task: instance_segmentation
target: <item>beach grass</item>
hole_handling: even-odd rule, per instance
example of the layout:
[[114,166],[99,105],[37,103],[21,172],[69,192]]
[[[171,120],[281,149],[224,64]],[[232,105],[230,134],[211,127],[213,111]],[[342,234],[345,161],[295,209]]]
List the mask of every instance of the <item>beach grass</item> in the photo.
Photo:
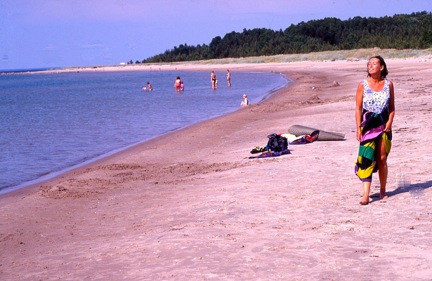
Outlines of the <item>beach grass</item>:
[[426,58],[431,59],[432,48],[426,49],[405,49],[401,50],[393,49],[383,49],[375,47],[377,48],[358,49],[352,50],[341,50],[316,52],[301,54],[286,54],[267,56],[259,56],[235,58],[231,58],[217,59],[171,63],[180,65],[187,64],[194,64],[198,65],[203,64],[232,64],[265,63],[280,63],[304,61],[326,61],[349,60],[363,60],[375,55],[380,55],[387,58],[398,59],[427,57]]
[[375,55],[380,55],[387,59],[402,59],[417,58],[423,60],[432,60],[432,48],[426,49],[405,49],[401,50],[393,49],[383,49],[377,47],[371,48],[348,50],[342,50],[315,52],[300,54],[285,54],[266,56],[257,56],[234,58],[213,59],[193,61],[172,62],[150,63],[143,63],[123,65],[109,65],[87,66],[72,66],[54,70],[42,71],[51,73],[83,71],[115,71],[146,70],[169,66],[170,68],[175,67],[184,67],[186,65],[199,68],[210,65],[215,66],[229,65],[252,64],[279,63],[304,62],[311,61],[321,62],[332,61],[353,61],[366,60]]

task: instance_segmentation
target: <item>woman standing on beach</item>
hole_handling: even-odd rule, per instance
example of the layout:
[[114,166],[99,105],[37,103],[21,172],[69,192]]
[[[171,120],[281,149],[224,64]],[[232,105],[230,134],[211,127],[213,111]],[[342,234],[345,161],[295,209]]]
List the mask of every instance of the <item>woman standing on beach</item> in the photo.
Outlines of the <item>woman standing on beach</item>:
[[369,202],[370,189],[372,178],[372,174],[378,170],[380,185],[380,199],[386,199],[386,186],[388,173],[387,158],[391,148],[392,131],[391,130],[395,112],[394,93],[394,86],[392,82],[386,78],[388,72],[386,64],[384,60],[381,56],[375,56],[370,58],[367,66],[367,78],[359,83],[356,94],[356,103],[355,118],[357,127],[356,132],[356,137],[360,144],[359,153],[355,168],[356,174],[362,182],[363,190],[363,196],[359,203],[366,206]]

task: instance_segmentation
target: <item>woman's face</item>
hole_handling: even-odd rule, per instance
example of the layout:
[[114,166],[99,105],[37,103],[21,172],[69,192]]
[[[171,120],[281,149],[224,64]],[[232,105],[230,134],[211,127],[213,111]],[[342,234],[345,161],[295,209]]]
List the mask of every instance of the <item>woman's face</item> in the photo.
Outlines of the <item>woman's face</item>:
[[384,66],[383,67],[380,63],[380,60],[377,58],[373,58],[371,59],[370,59],[367,65],[367,69],[369,74],[371,75],[379,73],[383,70]]

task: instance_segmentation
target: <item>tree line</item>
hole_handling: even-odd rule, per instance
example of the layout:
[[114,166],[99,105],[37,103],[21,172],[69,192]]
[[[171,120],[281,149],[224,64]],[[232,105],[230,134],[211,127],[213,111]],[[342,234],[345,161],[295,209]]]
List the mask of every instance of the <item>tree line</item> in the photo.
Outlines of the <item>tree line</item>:
[[285,54],[295,54],[335,50],[349,50],[353,49],[377,47],[384,49],[424,49],[432,47],[432,13],[424,11],[410,14],[400,14],[389,17],[373,18],[355,17],[344,21],[337,18],[327,18],[294,24],[285,29],[277,31],[265,28],[245,29],[241,32],[231,32],[222,37],[218,36],[213,38],[209,45],[190,46],[186,44],[182,44],[162,53],[135,63],[147,63],[174,62],[243,57]]

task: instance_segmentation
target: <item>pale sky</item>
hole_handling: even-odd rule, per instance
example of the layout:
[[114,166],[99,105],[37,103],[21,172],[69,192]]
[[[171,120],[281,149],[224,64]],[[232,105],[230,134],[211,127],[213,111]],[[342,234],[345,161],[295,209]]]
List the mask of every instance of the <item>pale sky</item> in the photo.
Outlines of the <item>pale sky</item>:
[[181,44],[194,45],[209,44],[214,37],[224,35],[233,31],[242,33],[243,29],[266,28],[277,30],[284,30],[292,24],[331,17],[335,17],[344,20],[357,16],[366,17],[378,17],[424,11],[432,12],[432,0],[243,0],[214,0],[210,1],[194,0],[0,0],[0,70],[31,68],[102,65],[114,65],[131,60],[141,60],[161,53]]

